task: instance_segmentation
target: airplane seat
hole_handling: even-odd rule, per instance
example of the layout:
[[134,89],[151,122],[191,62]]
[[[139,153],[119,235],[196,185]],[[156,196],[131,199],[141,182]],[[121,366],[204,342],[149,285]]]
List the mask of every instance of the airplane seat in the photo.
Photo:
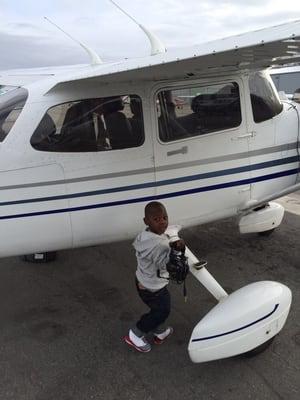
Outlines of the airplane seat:
[[103,113],[107,131],[110,143],[111,149],[122,149],[126,148],[133,147],[133,135],[131,125],[129,121],[125,115],[121,112],[124,108],[123,99],[119,98],[111,98],[111,100],[103,104]]
[[131,125],[134,142],[137,146],[142,144],[144,139],[143,119],[142,110],[142,106],[141,101],[139,98],[135,97],[131,97],[130,104],[130,108],[133,115],[129,120],[129,121]]
[[230,116],[230,118],[231,124],[234,124],[234,126],[238,126],[241,122],[241,109],[240,100],[241,99],[237,98],[230,104],[227,111],[226,110],[226,114]]
[[201,128],[201,121],[197,115],[198,114],[193,113],[191,114],[185,115],[177,118],[177,122],[182,126],[185,131],[192,135],[199,131]]
[[176,120],[171,117],[167,117],[167,118],[162,115],[158,118],[159,137],[165,142],[181,139],[190,136],[188,131],[182,125],[176,118]]
[[73,105],[67,110],[61,130],[60,145],[62,146],[61,151],[97,151],[97,146],[96,135],[94,126],[92,109],[88,101],[84,100]]
[[201,103],[203,103],[203,99],[202,101],[203,96],[202,95],[198,95],[192,99],[191,105],[191,109],[193,113],[179,118],[179,121],[189,133],[193,134],[192,135],[201,133],[203,129],[205,114],[203,111],[203,108],[201,108]]
[[102,109],[105,116],[114,112],[122,111],[124,108],[124,103],[123,99],[119,96],[113,96],[115,97],[111,97],[105,98],[105,102],[102,105]]
[[199,111],[201,103],[203,103],[203,95],[197,95],[199,96],[195,96],[192,100],[191,105],[191,109],[196,115]]
[[198,128],[203,134],[209,132],[230,128],[230,127],[239,125],[241,121],[241,117],[240,104],[239,99],[233,99],[224,97],[219,99],[213,95],[199,95],[194,98],[192,102],[191,107],[194,113],[193,115],[197,116],[198,122]]

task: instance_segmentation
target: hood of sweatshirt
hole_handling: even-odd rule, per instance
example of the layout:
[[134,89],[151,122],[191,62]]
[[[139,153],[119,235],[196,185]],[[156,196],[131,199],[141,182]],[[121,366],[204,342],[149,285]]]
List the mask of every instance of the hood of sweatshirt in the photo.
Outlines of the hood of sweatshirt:
[[169,239],[168,235],[164,234],[160,235],[154,233],[146,229],[139,234],[138,235],[133,243],[133,246],[137,252],[139,252],[142,257],[146,257],[150,254],[154,247],[161,243],[163,237],[167,242]]

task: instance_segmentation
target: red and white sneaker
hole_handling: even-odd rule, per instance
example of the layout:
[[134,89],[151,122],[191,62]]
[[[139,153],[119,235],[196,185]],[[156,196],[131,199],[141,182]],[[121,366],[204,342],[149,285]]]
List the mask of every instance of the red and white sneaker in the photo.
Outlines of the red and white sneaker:
[[173,332],[174,331],[172,327],[168,327],[164,332],[157,334],[159,333],[154,333],[154,343],[159,345],[163,343]]
[[132,330],[130,330],[128,336],[126,336],[124,337],[124,341],[129,345],[135,348],[137,351],[145,353],[151,351],[151,346],[144,337],[139,337],[134,334]]

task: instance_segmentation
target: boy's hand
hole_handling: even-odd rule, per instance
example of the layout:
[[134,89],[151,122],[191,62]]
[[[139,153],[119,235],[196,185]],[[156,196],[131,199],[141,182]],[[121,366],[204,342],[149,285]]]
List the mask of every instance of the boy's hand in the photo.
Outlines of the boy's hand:
[[172,242],[169,244],[171,248],[172,248],[177,251],[185,251],[185,243],[183,239],[179,239],[179,240]]

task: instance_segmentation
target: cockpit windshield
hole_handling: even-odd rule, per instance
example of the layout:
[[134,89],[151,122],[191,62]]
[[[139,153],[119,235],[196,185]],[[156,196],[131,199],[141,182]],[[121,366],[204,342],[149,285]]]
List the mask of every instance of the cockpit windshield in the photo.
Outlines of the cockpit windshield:
[[8,134],[19,116],[23,108],[28,97],[28,91],[25,89],[20,87],[0,85],[0,142],[2,142]]

